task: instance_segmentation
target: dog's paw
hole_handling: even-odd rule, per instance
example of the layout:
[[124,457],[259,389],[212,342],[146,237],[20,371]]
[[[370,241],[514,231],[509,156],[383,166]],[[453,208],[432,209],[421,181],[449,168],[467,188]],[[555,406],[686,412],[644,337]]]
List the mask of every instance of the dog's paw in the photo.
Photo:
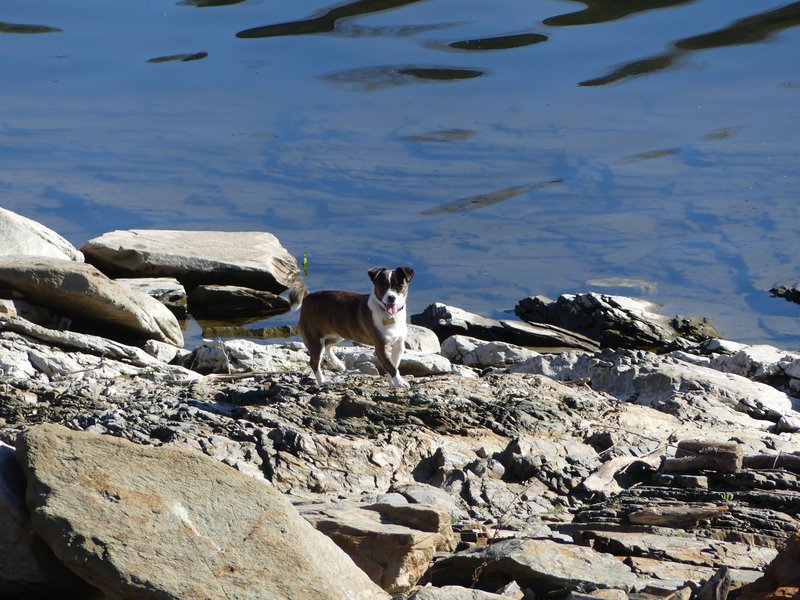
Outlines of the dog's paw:
[[410,384],[402,377],[398,374],[390,379],[391,386],[394,388],[399,388],[406,389],[410,388]]

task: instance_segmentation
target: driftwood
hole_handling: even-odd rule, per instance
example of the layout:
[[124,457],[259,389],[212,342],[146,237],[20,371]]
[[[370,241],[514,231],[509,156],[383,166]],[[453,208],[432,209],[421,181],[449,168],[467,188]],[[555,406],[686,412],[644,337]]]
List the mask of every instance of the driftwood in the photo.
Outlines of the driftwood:
[[724,473],[734,473],[742,468],[743,458],[743,452],[741,446],[734,442],[724,442],[697,440],[682,440],[678,445],[675,458],[667,458],[660,469],[663,473],[709,470]]
[[658,526],[676,528],[694,528],[702,521],[708,521],[727,512],[728,506],[712,505],[698,505],[680,504],[678,505],[663,505],[650,507],[630,513],[627,518],[633,524]]
[[756,455],[750,455],[743,458],[743,467],[753,469],[784,469],[796,474],[800,474],[800,456],[789,454],[760,454]]

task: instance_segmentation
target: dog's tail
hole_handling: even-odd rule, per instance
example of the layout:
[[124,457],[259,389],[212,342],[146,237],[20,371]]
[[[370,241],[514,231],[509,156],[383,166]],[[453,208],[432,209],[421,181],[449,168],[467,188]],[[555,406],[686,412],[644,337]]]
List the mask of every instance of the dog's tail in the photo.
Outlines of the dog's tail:
[[308,295],[309,291],[307,287],[303,282],[298,280],[291,284],[289,288],[288,295],[290,303],[290,311],[297,311],[301,306],[305,297]]

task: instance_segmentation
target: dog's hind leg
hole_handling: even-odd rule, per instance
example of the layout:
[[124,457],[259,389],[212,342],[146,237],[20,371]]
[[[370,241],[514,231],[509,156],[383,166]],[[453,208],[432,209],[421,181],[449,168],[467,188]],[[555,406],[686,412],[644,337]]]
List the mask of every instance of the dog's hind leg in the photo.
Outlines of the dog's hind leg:
[[322,369],[322,360],[325,349],[324,339],[305,343],[310,356],[310,365],[319,386],[324,385],[326,381]]
[[341,338],[326,338],[323,340],[324,346],[324,354],[328,361],[335,370],[342,372],[346,370],[346,366],[335,354],[333,350],[334,346],[341,341]]

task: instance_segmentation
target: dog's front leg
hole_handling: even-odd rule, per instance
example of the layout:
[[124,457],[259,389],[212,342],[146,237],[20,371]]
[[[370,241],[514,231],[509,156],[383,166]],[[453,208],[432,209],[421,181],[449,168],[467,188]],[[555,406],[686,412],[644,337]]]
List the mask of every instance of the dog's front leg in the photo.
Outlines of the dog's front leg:
[[409,388],[410,384],[401,376],[399,369],[399,364],[403,349],[403,340],[399,339],[399,349],[397,348],[398,340],[393,340],[392,344],[387,345],[383,342],[379,343],[375,348],[376,354],[379,360],[389,375],[391,386],[397,388]]

